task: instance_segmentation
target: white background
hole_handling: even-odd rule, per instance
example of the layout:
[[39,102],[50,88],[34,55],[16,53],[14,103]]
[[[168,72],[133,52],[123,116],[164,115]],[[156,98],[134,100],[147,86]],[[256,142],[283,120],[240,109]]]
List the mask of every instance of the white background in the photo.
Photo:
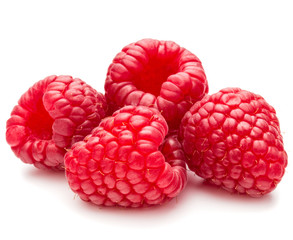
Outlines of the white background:
[[[183,1],[126,1],[7,1],[0,0],[0,31],[1,127],[0,216],[1,222],[0,239],[180,239],[293,239],[292,221],[293,209],[293,183],[291,158],[293,139],[292,119],[293,39],[293,7],[289,1]],[[102,208],[81,201],[69,188],[63,173],[45,172],[24,164],[14,156],[5,140],[5,124],[13,107],[19,98],[34,82],[52,74],[68,74],[82,79],[102,93],[107,68],[114,56],[126,45],[146,37],[164,40],[172,40],[194,53],[201,59],[209,81],[210,93],[214,93],[225,87],[239,87],[260,94],[276,109],[280,122],[286,150],[289,156],[289,163],[284,178],[275,191],[259,200],[243,196],[233,195],[205,184],[190,172],[188,185],[182,194],[166,205],[147,209],[132,209]]]

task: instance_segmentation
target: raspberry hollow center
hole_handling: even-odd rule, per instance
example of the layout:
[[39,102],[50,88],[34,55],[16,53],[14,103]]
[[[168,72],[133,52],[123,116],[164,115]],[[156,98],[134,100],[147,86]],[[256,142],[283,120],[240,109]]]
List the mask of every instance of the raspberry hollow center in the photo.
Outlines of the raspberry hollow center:
[[162,59],[154,57],[149,60],[148,64],[144,67],[143,71],[135,78],[134,82],[133,82],[137,89],[142,91],[145,92],[150,93],[156,96],[156,97],[160,95],[160,92],[162,84],[167,80],[169,76],[175,74],[178,70],[178,65],[176,61],[177,60],[172,58]]
[[42,100],[43,99],[39,99],[36,103],[35,110],[31,112],[29,117],[27,121],[27,126],[30,130],[32,135],[37,138],[43,140],[48,140],[52,138],[52,126],[54,121],[48,113],[44,107]]

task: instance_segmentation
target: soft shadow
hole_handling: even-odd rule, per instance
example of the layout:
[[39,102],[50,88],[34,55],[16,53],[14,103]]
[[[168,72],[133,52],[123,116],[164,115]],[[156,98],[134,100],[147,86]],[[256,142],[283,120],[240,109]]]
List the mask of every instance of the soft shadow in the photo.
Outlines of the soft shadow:
[[24,171],[24,176],[25,178],[33,180],[42,181],[44,180],[50,182],[58,182],[58,183],[66,181],[65,176],[65,172],[63,171],[56,171],[39,169],[32,167],[34,168],[29,168]]
[[176,198],[162,205],[152,206],[153,207],[133,208],[111,207],[98,206],[91,203],[82,201],[78,196],[75,196],[75,199],[73,200],[70,208],[77,214],[81,217],[86,219],[90,219],[95,222],[102,222],[107,225],[118,226],[121,228],[128,228],[130,227],[135,229],[148,228],[159,228],[171,222],[176,222],[178,218],[183,218],[184,213],[181,209],[182,205],[176,202]]

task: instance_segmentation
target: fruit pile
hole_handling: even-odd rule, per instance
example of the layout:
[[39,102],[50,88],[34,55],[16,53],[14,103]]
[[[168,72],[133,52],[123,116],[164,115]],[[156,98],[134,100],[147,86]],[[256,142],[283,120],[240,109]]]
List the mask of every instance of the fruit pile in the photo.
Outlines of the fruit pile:
[[161,41],[150,39],[144,39],[125,47],[114,58],[108,69],[105,84],[105,95],[100,93],[80,79],[69,76],[50,76],[37,82],[23,94],[12,111],[6,127],[6,139],[15,155],[25,163],[32,164],[39,169],[64,170],[70,187],[81,199],[99,205],[109,206],[138,207],[161,204],[177,196],[187,184],[187,167],[205,180],[228,191],[259,197],[272,191],[282,179],[287,163],[287,155],[284,149],[279,123],[275,110],[259,95],[237,88],[227,88],[208,96],[208,85],[205,73],[200,60],[191,52],[171,41]]

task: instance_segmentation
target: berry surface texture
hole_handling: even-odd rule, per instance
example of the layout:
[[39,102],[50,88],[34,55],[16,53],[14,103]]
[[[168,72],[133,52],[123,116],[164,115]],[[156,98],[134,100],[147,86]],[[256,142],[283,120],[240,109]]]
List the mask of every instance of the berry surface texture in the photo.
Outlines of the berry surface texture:
[[135,43],[130,44],[124,47],[121,52],[116,55],[108,69],[105,85],[105,95],[111,112],[125,105],[142,105],[157,108],[165,118],[170,128],[178,128],[181,120],[186,111],[197,101],[201,99],[208,91],[208,86],[205,73],[201,63],[197,56],[174,42],[170,41],[162,41],[151,39],[143,39]]
[[66,153],[65,158],[65,167],[67,179],[72,190],[79,195],[82,200],[89,201],[97,205],[111,206],[134,207],[150,206],[160,204],[176,196],[184,189],[187,179],[184,154],[180,144],[177,138],[177,134],[172,132],[167,135],[168,131],[168,127],[166,122],[162,116],[156,109],[143,106],[126,106],[115,112],[113,115],[102,120],[99,126],[92,131],[84,140],[73,145],[71,150]]
[[208,95],[198,102],[187,112],[182,121],[180,132],[183,147],[187,156],[187,164],[192,171],[209,182],[219,186],[231,192],[244,193],[254,197],[258,197],[270,192],[274,189],[281,180],[287,165],[287,155],[284,149],[279,123],[274,108],[267,103],[262,97],[253,93],[237,88],[226,88],[212,95]]
[[82,139],[91,132],[92,129],[97,126],[106,113],[106,103],[104,95],[99,93],[80,79],[69,76],[57,76],[53,75],[37,82],[26,92],[20,98],[17,104],[13,109],[6,125],[6,140],[17,157],[18,157],[25,163],[32,164],[38,168],[60,169],[64,168],[64,156],[66,149],[71,147],[72,144]]

